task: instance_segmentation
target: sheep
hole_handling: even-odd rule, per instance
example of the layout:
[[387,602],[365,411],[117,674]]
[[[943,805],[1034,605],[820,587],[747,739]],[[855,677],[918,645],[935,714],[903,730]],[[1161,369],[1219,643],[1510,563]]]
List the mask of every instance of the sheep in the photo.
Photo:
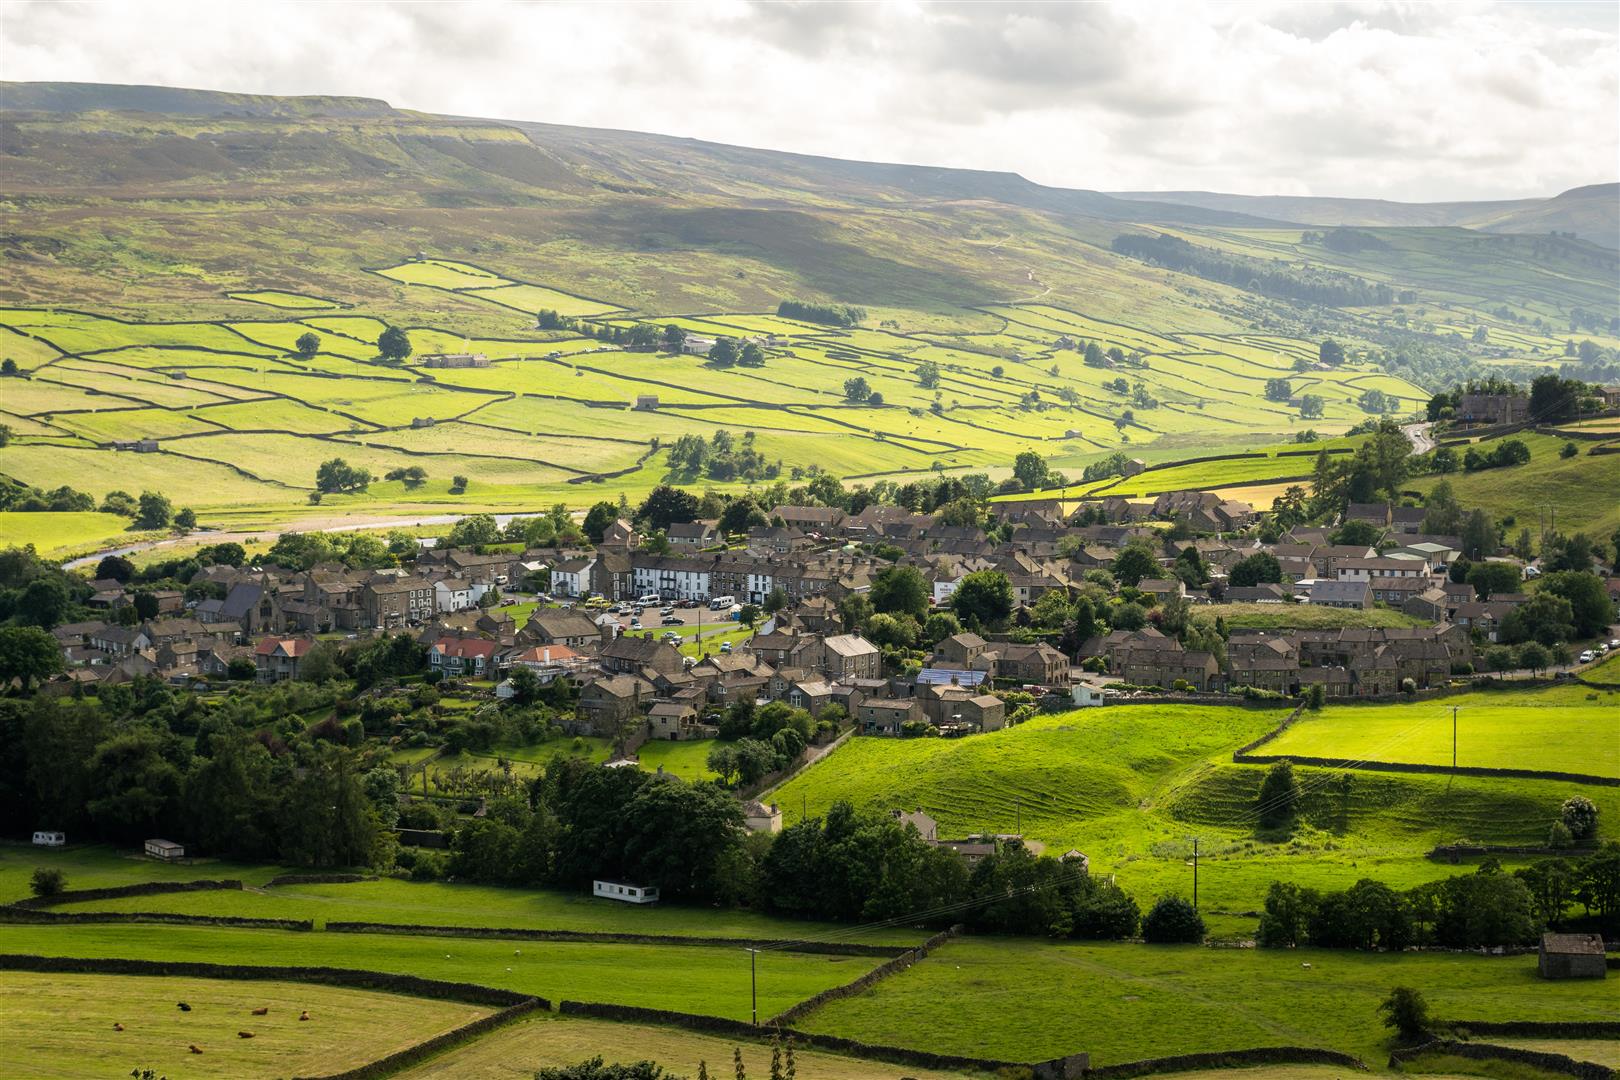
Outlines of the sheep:
[[188,1012],[192,1011],[192,1007],[187,1002],[182,1001],[177,1003],[177,1008],[183,1012]]
[[116,1021],[113,1025],[113,1030],[120,1032],[125,1031],[124,1025]]
[[266,1016],[269,1010],[268,1007],[260,1007],[251,1010],[251,1014],[255,1016]]
[[303,1010],[298,1018],[300,1022],[312,1020],[307,1010]]

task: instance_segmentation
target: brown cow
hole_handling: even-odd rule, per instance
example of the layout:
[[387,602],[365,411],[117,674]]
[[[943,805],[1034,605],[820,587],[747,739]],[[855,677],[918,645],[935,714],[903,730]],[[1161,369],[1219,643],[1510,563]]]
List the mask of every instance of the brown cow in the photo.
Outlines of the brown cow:
[[307,1010],[302,1011],[299,1017],[299,1021],[307,1021],[312,1020]]
[[203,1050],[194,1044],[190,1044],[189,1048],[190,1054],[202,1054]]
[[254,1037],[254,1033],[246,1031],[238,1031],[238,1037],[242,1039],[249,1039]]
[[263,1016],[268,1014],[268,1007],[260,1007],[251,1010],[252,1015],[257,1016]]
[[121,1032],[125,1030],[124,1025],[116,1021],[113,1025],[113,1030]]

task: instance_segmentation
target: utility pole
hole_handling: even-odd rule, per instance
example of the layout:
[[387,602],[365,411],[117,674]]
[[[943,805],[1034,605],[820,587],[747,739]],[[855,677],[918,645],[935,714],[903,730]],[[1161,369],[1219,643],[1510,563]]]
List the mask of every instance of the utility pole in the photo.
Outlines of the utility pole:
[[1015,797],[1015,832],[1021,836],[1021,797]]
[[749,947],[750,961],[751,993],[751,1009],[753,1026],[758,1027],[757,1008],[757,969],[756,964],[757,950]]

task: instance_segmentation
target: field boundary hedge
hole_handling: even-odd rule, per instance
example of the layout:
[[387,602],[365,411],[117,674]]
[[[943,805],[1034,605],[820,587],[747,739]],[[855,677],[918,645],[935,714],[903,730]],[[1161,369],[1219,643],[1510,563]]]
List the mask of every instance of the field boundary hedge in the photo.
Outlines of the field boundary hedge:
[[537,928],[513,928],[380,923],[359,921],[330,921],[325,924],[325,932],[352,934],[376,933],[417,936],[467,937],[585,943],[699,947],[752,948],[827,955],[880,957],[896,959],[911,951],[904,946],[888,946],[853,943],[826,943],[760,939],[560,930]]
[[244,888],[243,881],[235,879],[203,879],[183,882],[150,882],[133,885],[81,890],[66,890],[51,895],[26,898],[13,902],[9,907],[21,909],[40,909],[73,903],[198,891],[239,891]]
[[1233,762],[1245,764],[1271,764],[1285,759],[1297,765],[1353,771],[1368,771],[1501,778],[1517,778],[1561,781],[1599,786],[1620,787],[1620,777],[1607,777],[1567,772],[1497,767],[1439,765],[1314,757],[1297,755],[1258,755],[1238,751],[1233,754]]
[[965,927],[958,923],[929,938],[919,945],[873,968],[847,983],[827,989],[791,1006],[768,1021],[772,1026],[786,1026],[824,1005],[860,993],[881,980],[905,970],[923,959],[940,946],[959,936]]
[[774,1028],[767,1024],[756,1025],[726,1018],[632,1006],[566,1001],[557,1004],[558,1015],[669,1025],[707,1033],[734,1036],[755,1040],[770,1034],[791,1036],[798,1045],[841,1052],[853,1056],[887,1063],[945,1070],[977,1070],[985,1072],[1031,1067],[1023,1063],[947,1055],[906,1048],[868,1044],[844,1037],[803,1032],[789,1028]]
[[15,907],[0,907],[0,923],[48,925],[77,924],[148,923],[300,931],[314,931],[314,921],[264,917],[222,916],[157,912],[64,912]]
[[1600,1064],[1580,1061],[1566,1055],[1484,1043],[1475,1043],[1444,1039],[1437,1039],[1421,1046],[1392,1052],[1389,1061],[1392,1069],[1398,1069],[1402,1063],[1429,1053],[1448,1054],[1478,1060],[1497,1060],[1510,1062],[1574,1076],[1583,1080],[1612,1080],[1616,1070]]
[[346,1071],[293,1080],[371,1080],[392,1075],[400,1070],[470,1041],[546,1006],[542,999],[532,998],[371,1062]]
[[510,1007],[534,1000],[542,1009],[551,1007],[546,999],[477,984],[433,980],[411,975],[342,968],[227,964],[185,961],[157,961],[114,958],[87,958],[0,953],[0,970],[62,973],[206,978],[211,979],[298,982],[395,993],[407,996],[459,1001],[471,1004]]
[[1290,1046],[1279,1046],[1188,1054],[1146,1059],[1095,1068],[1087,1068],[1083,1075],[1087,1078],[1104,1078],[1108,1080],[1164,1073],[1219,1069],[1268,1064],[1331,1064],[1368,1072],[1367,1064],[1352,1055],[1328,1049]]

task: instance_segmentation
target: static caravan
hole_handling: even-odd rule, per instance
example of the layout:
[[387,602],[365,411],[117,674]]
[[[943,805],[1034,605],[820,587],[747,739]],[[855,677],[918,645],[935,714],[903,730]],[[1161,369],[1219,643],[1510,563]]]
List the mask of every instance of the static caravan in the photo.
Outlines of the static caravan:
[[145,854],[149,856],[167,861],[179,860],[184,857],[184,847],[179,844],[161,839],[148,839],[144,845]]
[[621,882],[606,880],[594,880],[593,885],[593,895],[597,897],[638,904],[656,903],[660,897],[658,887],[642,886]]
[[32,840],[33,845],[45,847],[61,847],[66,845],[66,834],[61,831],[35,831]]

